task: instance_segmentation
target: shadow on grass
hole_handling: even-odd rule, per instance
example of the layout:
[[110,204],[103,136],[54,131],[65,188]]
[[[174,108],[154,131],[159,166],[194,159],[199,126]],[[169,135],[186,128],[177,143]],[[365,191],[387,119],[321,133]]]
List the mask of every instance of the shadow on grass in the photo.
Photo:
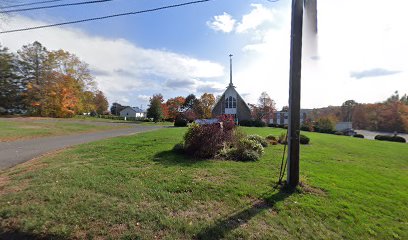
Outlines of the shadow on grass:
[[51,234],[39,234],[24,232],[17,230],[0,230],[0,239],[3,240],[39,240],[52,239],[59,240],[66,239],[68,238],[59,235]]
[[258,214],[266,210],[273,208],[276,203],[284,200],[295,192],[290,190],[285,189],[281,189],[280,191],[268,197],[259,200],[254,202],[252,206],[233,215],[225,219],[217,221],[215,224],[203,230],[196,235],[194,239],[219,239],[223,238],[230,232],[244,224],[245,224]]
[[200,159],[191,157],[185,154],[179,153],[172,150],[167,150],[169,151],[163,151],[158,153],[154,155],[153,160],[154,161],[166,166],[172,166],[177,165],[186,166],[190,166],[207,161],[209,160],[205,159]]

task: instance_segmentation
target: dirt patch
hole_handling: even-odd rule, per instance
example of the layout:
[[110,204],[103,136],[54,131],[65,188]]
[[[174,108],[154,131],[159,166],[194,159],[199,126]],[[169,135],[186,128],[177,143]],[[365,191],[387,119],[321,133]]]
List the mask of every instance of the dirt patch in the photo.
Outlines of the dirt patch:
[[326,191],[323,190],[323,189],[315,187],[313,187],[303,182],[300,182],[299,186],[300,186],[302,191],[306,193],[308,193],[316,195],[323,196],[327,195]]
[[200,170],[194,173],[194,180],[197,181],[201,181],[205,182],[216,183],[221,185],[231,178],[222,172],[215,176],[211,173],[205,170]]
[[[4,183],[0,183],[0,196],[6,195],[7,194],[14,193],[22,191],[28,187],[29,186],[29,182],[28,180],[24,180],[17,182],[19,183],[15,185],[11,185],[11,180],[6,175],[5,180],[1,180],[2,177],[0,177],[0,181],[4,181]],[[5,185],[2,185],[3,184]]]
[[0,176],[0,196],[4,194],[3,191],[4,193],[6,185],[8,185],[10,181],[10,178],[7,176]]
[[121,237],[128,229],[128,225],[126,224],[115,224],[110,228],[108,233],[110,237],[114,238],[112,239],[117,239]]
[[192,206],[185,210],[174,210],[170,212],[170,216],[174,218],[181,218],[191,222],[194,222],[198,220],[202,220],[206,221],[213,220],[217,218],[223,213],[224,213],[229,210],[228,209],[226,205],[221,202],[215,201],[208,201],[204,202],[200,201],[196,201]]

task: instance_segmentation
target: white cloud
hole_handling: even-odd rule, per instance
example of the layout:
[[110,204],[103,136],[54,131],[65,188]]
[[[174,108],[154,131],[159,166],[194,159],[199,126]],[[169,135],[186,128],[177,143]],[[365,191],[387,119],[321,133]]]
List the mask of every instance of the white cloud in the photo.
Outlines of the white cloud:
[[[408,54],[408,30],[404,25],[408,20],[408,15],[404,12],[408,7],[408,2],[401,0],[391,0],[385,4],[381,0],[340,1],[329,0],[318,2],[318,15],[319,31],[317,39],[310,38],[308,34],[304,34],[302,77],[302,107],[306,108],[321,107],[331,105],[339,105],[350,98],[360,102],[377,102],[385,99],[398,89],[401,93],[408,93],[408,62],[406,58]],[[272,10],[279,19],[277,26],[253,24],[248,26],[259,26],[242,28],[255,37],[250,38],[242,49],[242,55],[235,53],[234,66],[234,82],[239,92],[249,93],[245,98],[250,102],[255,102],[262,91],[267,91],[277,102],[279,107],[287,104],[289,89],[290,17],[290,3],[283,8]],[[354,73],[367,73],[364,78],[356,79]],[[242,36],[238,33],[236,37]]]
[[207,26],[216,31],[220,31],[222,32],[229,33],[233,31],[235,26],[236,20],[232,18],[232,16],[225,12],[222,15],[214,16],[212,20],[207,22]]
[[273,9],[269,9],[265,7],[261,4],[251,4],[252,9],[253,8],[251,12],[243,16],[241,22],[238,23],[236,29],[237,32],[240,33],[246,32],[250,30],[254,30],[261,26],[263,24],[268,22],[272,22],[276,20],[274,11]]
[[[147,97],[139,97],[145,95],[143,94],[136,97],[137,92],[150,91],[153,89],[160,93],[163,89],[162,83],[166,79],[177,79],[187,81],[192,80],[205,83],[207,79],[219,77],[224,75],[224,70],[223,66],[217,63],[206,60],[196,59],[185,55],[163,50],[147,49],[137,46],[127,40],[121,39],[109,39],[90,35],[75,28],[68,28],[49,28],[35,31],[7,34],[1,35],[1,42],[13,51],[20,49],[23,45],[38,41],[51,50],[63,49],[75,54],[84,61],[88,63],[96,78],[99,88],[106,93],[110,101],[114,101],[121,98],[123,102],[146,101]],[[3,26],[4,30],[44,24],[45,23],[21,16],[16,16],[9,19],[7,26]],[[189,91],[195,91],[194,88]]]

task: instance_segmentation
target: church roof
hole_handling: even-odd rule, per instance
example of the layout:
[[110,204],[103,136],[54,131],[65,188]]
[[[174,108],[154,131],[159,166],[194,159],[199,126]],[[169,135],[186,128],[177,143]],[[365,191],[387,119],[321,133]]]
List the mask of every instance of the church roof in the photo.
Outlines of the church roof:
[[229,90],[227,89],[232,89],[237,95],[237,96],[244,104],[246,108],[250,111],[250,109],[246,102],[245,101],[240,95],[235,88],[236,87],[230,84],[218,100],[214,105],[212,110],[214,109],[223,98],[225,98],[225,93]]

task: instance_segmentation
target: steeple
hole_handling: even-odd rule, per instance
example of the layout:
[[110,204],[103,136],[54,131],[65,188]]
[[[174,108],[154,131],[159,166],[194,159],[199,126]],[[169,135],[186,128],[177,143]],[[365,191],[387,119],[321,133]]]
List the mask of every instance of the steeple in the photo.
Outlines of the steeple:
[[229,55],[230,59],[230,81],[229,86],[233,86],[232,79],[232,59],[233,55],[231,54]]

